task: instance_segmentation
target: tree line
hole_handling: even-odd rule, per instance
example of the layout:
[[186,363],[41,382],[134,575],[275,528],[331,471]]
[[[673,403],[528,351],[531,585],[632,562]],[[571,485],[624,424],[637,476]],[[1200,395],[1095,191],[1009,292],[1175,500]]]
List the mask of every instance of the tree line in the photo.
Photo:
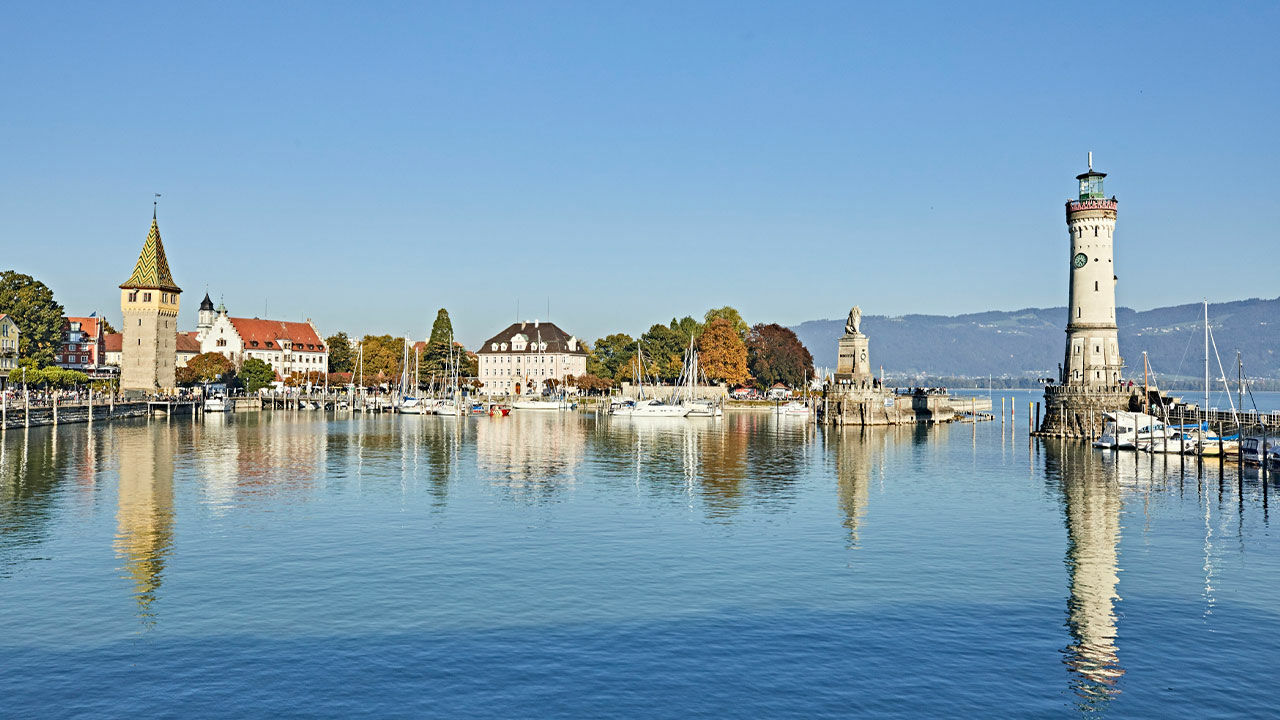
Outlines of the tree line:
[[656,323],[636,339],[624,333],[614,333],[598,339],[589,349],[586,375],[574,379],[576,386],[588,390],[607,389],[627,381],[636,381],[643,371],[645,379],[672,382],[678,379],[682,371],[685,351],[692,345],[698,352],[700,369],[710,381],[736,386],[752,386],[765,389],[777,383],[796,388],[813,375],[813,357],[791,330],[775,323],[748,325],[736,308],[725,306],[709,309],[699,321],[691,316],[673,319],[667,324]]

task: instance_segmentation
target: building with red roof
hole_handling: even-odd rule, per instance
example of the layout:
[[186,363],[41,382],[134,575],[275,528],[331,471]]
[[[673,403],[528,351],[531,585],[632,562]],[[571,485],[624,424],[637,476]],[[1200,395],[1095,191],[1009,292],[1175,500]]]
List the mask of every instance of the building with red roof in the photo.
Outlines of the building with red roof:
[[95,316],[87,317],[64,317],[61,340],[53,361],[60,367],[84,372],[91,375],[97,375],[104,371],[106,366],[103,344],[103,328],[99,318]]
[[199,345],[199,352],[218,352],[228,358],[239,369],[248,358],[260,359],[272,367],[280,378],[287,378],[294,373],[328,373],[328,348],[311,321],[299,322],[251,318],[231,317],[221,304],[210,317],[206,317],[202,307],[201,320],[194,336]]

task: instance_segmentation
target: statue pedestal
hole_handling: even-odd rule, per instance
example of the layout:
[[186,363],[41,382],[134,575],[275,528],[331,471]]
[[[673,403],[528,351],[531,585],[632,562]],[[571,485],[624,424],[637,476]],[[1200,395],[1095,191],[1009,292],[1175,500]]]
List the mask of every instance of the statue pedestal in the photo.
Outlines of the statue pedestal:
[[837,375],[850,376],[857,378],[868,378],[872,377],[869,355],[869,338],[860,332],[852,334],[845,334],[838,340],[838,358],[836,371]]

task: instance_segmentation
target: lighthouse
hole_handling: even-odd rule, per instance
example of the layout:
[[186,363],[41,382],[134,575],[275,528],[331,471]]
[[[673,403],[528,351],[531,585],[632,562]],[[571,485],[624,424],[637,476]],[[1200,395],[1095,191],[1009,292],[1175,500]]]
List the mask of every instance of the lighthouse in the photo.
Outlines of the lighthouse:
[[1116,319],[1115,287],[1117,280],[1113,260],[1113,238],[1117,215],[1117,199],[1107,198],[1104,191],[1105,173],[1093,170],[1091,152],[1088,171],[1077,176],[1079,190],[1077,198],[1066,202],[1066,221],[1069,233],[1069,297],[1065,352],[1059,382],[1066,386],[1093,388],[1115,387],[1120,383],[1123,360],[1119,353]]
[[1118,344],[1115,292],[1117,281],[1113,253],[1113,243],[1117,214],[1117,199],[1106,195],[1104,189],[1106,174],[1095,170],[1089,153],[1088,170],[1077,177],[1078,195],[1066,202],[1068,289],[1068,302],[1065,349],[1056,384],[1045,386],[1043,420],[1035,431],[1036,435],[1093,439],[1100,432],[1106,413],[1129,409],[1135,400],[1122,384],[1123,361]]

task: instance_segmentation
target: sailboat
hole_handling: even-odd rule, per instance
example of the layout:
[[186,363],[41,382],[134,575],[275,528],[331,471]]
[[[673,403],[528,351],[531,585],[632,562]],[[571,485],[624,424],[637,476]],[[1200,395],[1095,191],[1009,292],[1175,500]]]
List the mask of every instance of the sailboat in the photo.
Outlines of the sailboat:
[[678,385],[679,389],[673,397],[673,401],[688,408],[687,417],[723,417],[723,410],[720,404],[708,399],[697,397],[697,387],[699,382],[706,380],[699,363],[699,355],[691,337],[689,347],[686,352],[684,365]]
[[414,378],[412,385],[413,392],[410,394],[410,385],[408,375],[408,339],[407,336],[404,340],[404,352],[402,376],[400,391],[401,399],[397,410],[403,414],[415,414],[419,415],[429,413],[422,398],[417,397],[419,364],[420,356],[419,352],[415,347]]
[[455,355],[455,349],[452,335],[449,337],[449,359],[446,371],[446,377],[449,382],[448,388],[450,393],[449,397],[439,400],[434,407],[434,414],[442,416],[457,416],[461,414],[457,397],[459,380],[458,375],[458,361]]
[[610,410],[612,414],[622,416],[651,418],[662,417],[684,417],[689,414],[690,408],[684,405],[669,403],[653,398],[644,398],[643,380],[645,372],[642,348],[637,340],[636,369],[636,377],[639,389],[638,393],[639,397],[633,404],[620,406]]

